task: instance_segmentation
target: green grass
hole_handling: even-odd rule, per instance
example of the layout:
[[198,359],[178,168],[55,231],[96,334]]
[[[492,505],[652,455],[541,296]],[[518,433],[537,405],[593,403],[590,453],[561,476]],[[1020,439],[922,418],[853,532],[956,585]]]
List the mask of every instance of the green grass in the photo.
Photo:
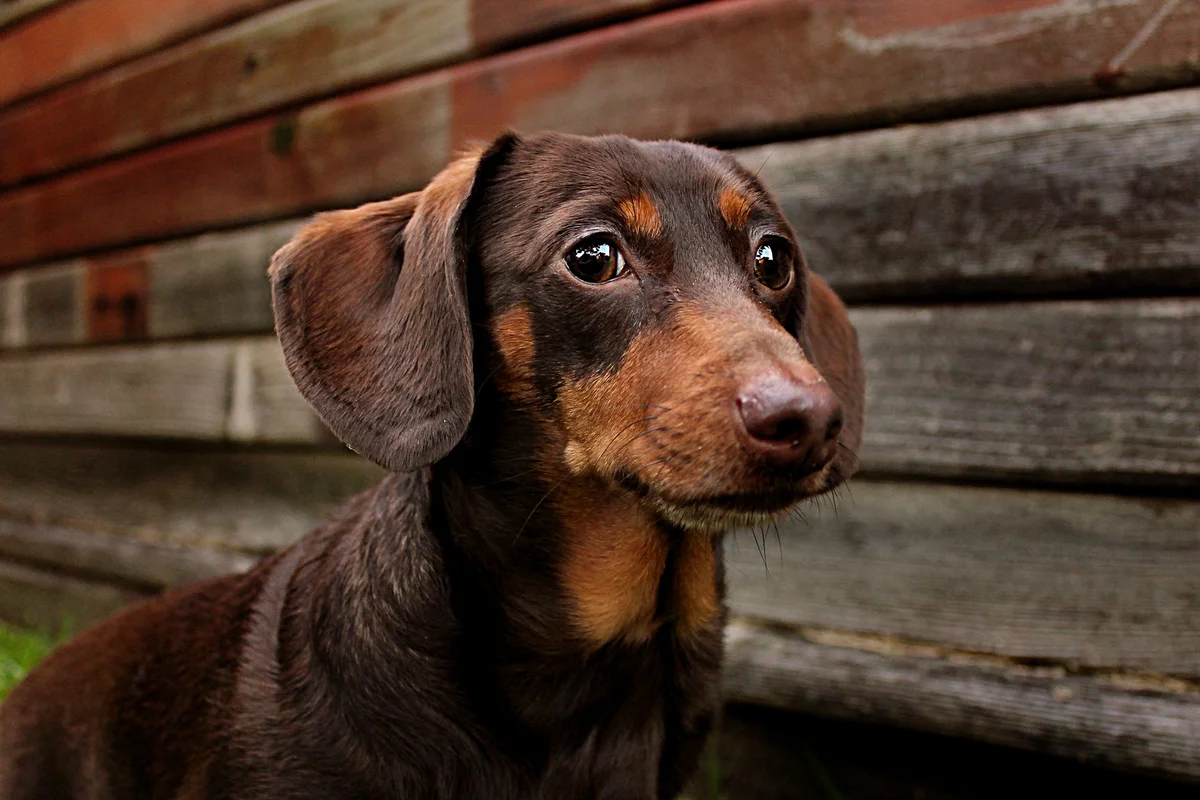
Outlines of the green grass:
[[52,650],[64,637],[51,635],[41,632],[15,628],[0,622],[0,699],[4,698],[29,670]]

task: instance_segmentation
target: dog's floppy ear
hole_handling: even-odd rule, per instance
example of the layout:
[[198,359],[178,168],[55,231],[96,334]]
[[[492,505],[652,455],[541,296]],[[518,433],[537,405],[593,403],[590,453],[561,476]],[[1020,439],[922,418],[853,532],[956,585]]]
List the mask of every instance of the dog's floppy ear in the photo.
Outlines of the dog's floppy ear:
[[290,372],[304,397],[345,444],[387,469],[404,472],[432,463],[447,454],[463,436],[473,412],[472,332],[467,301],[465,215],[474,188],[481,184],[481,172],[494,166],[514,145],[517,138],[507,133],[485,151],[464,156],[444,169],[423,191],[353,209],[319,215],[274,255],[270,271],[276,327]]
[[800,323],[799,339],[807,355],[841,401],[845,422],[839,439],[842,445],[834,463],[834,479],[840,483],[851,476],[858,468],[858,453],[862,442],[865,401],[865,374],[856,332],[840,299],[824,280],[807,269],[807,304]]

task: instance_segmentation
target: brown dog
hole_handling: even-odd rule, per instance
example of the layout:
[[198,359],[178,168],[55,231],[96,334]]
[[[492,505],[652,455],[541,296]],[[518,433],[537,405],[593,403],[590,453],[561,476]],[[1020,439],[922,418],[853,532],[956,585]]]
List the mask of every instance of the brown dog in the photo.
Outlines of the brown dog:
[[319,217],[276,255],[271,271],[279,335],[297,386],[345,443],[395,473],[339,511],[328,524],[247,574],[207,582],[142,603],[79,635],[33,672],[0,712],[0,796],[7,800],[75,798],[544,798],[672,798],[694,767],[717,705],[724,619],[721,532],[771,519],[850,476],[861,433],[863,378],[854,332],[835,294],[803,265],[793,233],[766,191],[728,156],[696,145],[553,135],[509,136],[449,166],[422,192]]

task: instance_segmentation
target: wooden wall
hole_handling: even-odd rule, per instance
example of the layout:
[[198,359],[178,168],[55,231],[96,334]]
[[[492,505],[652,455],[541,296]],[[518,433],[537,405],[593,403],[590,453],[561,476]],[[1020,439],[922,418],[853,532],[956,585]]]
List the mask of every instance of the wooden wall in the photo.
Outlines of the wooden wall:
[[844,493],[805,512],[806,520],[730,542],[729,696],[748,703],[943,733],[1200,782],[1200,87],[1200,5],[1156,0],[996,0],[925,4],[894,0],[355,0],[20,0],[0,5],[0,617],[31,624],[85,623],[151,591],[247,565],[303,534],[338,500],[374,482],[379,472],[334,443],[293,389],[272,334],[265,264],[308,213],[418,188],[464,143],[510,127],[686,138],[729,147],[775,190],[805,243],[811,261],[852,304],[871,379],[863,474]]

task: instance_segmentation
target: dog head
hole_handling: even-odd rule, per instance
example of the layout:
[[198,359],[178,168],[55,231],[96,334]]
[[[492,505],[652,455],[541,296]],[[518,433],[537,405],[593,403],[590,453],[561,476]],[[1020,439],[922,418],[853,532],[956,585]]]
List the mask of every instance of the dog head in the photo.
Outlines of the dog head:
[[276,255],[271,271],[277,328],[289,367],[301,391],[343,442],[389,470],[406,471],[444,459],[468,434],[478,391],[492,379],[505,413],[536,421],[539,455],[547,477],[580,476],[632,492],[643,507],[679,528],[718,530],[764,522],[803,499],[829,490],[854,473],[862,426],[864,379],[855,333],[838,298],[805,264],[793,231],[766,190],[731,158],[715,150],[689,144],[544,134],[525,138],[508,135],[450,165],[422,191],[352,210],[320,215]]

